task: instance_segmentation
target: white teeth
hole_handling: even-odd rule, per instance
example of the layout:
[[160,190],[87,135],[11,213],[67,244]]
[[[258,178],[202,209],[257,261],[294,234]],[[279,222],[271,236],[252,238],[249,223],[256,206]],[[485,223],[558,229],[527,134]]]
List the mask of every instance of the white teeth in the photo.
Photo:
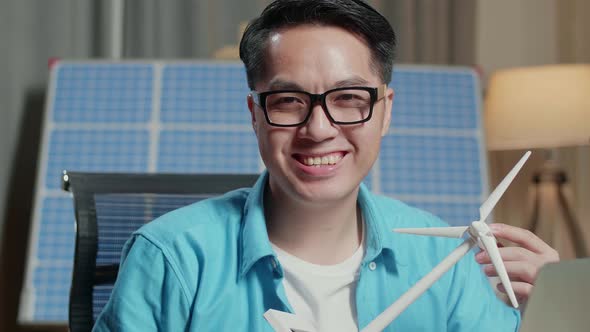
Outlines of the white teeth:
[[342,156],[338,154],[332,154],[330,155],[319,157],[303,157],[302,160],[303,163],[308,166],[332,165],[333,165],[339,162],[342,158]]

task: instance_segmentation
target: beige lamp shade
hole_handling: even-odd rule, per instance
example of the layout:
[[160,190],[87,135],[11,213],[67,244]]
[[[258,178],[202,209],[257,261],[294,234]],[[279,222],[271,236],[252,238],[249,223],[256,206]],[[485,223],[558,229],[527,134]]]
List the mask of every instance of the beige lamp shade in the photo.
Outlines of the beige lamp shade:
[[567,146],[586,145],[590,143],[590,65],[583,64],[556,65],[520,68],[497,71],[490,79],[485,102],[485,119],[487,144],[489,150],[500,150],[534,148],[551,148]]

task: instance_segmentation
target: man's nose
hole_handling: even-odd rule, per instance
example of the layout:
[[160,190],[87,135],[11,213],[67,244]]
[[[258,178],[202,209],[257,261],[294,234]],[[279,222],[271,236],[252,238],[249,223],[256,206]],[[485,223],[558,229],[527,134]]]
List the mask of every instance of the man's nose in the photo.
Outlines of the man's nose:
[[314,141],[322,141],[333,137],[338,134],[338,129],[330,120],[326,112],[320,103],[317,103],[312,109],[308,120],[303,126],[300,131],[301,135]]

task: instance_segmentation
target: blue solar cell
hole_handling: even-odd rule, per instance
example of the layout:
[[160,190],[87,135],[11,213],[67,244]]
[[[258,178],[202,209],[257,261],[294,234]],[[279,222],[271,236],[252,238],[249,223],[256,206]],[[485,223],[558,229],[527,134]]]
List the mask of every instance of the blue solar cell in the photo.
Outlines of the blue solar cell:
[[212,124],[221,124],[225,125],[250,123],[250,116],[245,99],[249,92],[245,72],[243,65],[233,64],[222,65],[218,64],[186,65],[172,65],[165,67],[163,75],[163,83],[161,103],[161,121],[165,123],[174,122],[181,123]]
[[471,203],[467,202],[463,203],[457,202],[427,202],[421,201],[405,200],[404,202],[408,204],[432,213],[448,223],[452,226],[464,226],[469,224],[479,218],[479,210],[480,202],[475,202]]
[[36,268],[33,273],[33,283],[35,291],[35,300],[34,307],[36,320],[45,321],[62,321],[67,320],[69,297],[69,290],[71,283],[72,266],[42,266]]
[[37,245],[37,254],[39,259],[53,262],[60,261],[66,264],[71,263],[73,258],[75,239],[74,231],[75,225],[73,203],[71,197],[65,195],[62,197],[55,197],[45,198],[42,204],[40,230],[40,235]]
[[230,130],[208,130],[194,131],[186,130],[178,131],[166,130],[161,133],[158,163],[158,171],[162,172],[217,173],[259,173],[259,160],[258,147],[255,135],[249,126],[240,131]]
[[384,137],[380,157],[381,179],[381,189],[383,193],[399,195],[437,195],[442,196],[465,195],[471,195],[479,198],[483,190],[480,155],[480,142],[474,137],[422,136],[415,136],[391,134]]
[[75,122],[87,122],[92,123],[97,122],[120,123],[147,122],[150,118],[151,114],[153,90],[153,65],[127,64],[105,64],[101,65],[75,64],[57,67],[55,96],[53,102],[53,121],[70,123]]
[[56,189],[60,187],[60,176],[63,170],[78,171],[130,172],[146,172],[148,167],[149,135],[147,130],[130,129],[126,130],[84,129],[65,129],[52,131],[49,143],[49,156],[45,180],[47,188]]
[[393,105],[393,111],[392,128],[472,129],[479,128],[478,96],[475,91],[477,79],[470,71],[430,71],[418,70],[416,71],[400,71],[394,73],[391,85],[396,92]]

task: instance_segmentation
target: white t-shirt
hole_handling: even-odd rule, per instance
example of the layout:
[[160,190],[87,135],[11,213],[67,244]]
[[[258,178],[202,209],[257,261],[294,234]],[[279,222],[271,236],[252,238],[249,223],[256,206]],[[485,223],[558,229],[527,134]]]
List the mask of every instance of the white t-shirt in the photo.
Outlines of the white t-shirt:
[[294,312],[297,316],[310,322],[316,327],[316,331],[322,332],[327,331],[358,331],[355,291],[359,273],[359,268],[364,255],[364,246],[362,242],[356,252],[346,260],[336,265],[320,265],[309,263],[282,250],[272,243],[272,245],[282,266],[284,274],[283,284],[288,299]]

